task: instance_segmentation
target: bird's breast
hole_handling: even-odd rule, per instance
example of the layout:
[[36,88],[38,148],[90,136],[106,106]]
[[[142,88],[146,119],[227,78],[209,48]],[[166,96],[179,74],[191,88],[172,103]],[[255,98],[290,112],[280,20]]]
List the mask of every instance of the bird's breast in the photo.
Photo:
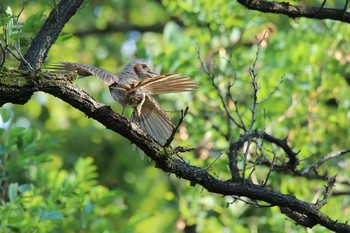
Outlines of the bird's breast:
[[143,103],[145,98],[145,94],[142,93],[137,90],[132,89],[130,90],[126,90],[123,85],[119,85],[117,84],[112,87],[110,87],[110,91],[112,96],[115,101],[119,103],[124,107],[136,107]]

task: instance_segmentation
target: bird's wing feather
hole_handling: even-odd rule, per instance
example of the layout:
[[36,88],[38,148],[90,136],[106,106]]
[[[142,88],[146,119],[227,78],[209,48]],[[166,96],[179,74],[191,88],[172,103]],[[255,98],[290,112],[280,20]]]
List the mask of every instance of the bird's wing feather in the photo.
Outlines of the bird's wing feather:
[[119,77],[111,72],[106,70],[91,66],[83,64],[67,62],[59,62],[61,63],[52,64],[48,67],[49,71],[50,71],[54,73],[60,73],[64,74],[67,73],[76,72],[79,76],[83,77],[90,76],[95,76],[102,80],[105,85],[109,86],[114,83],[118,83],[119,81]]
[[171,73],[173,74],[167,74],[155,77],[156,78],[147,78],[134,87],[140,91],[140,92],[151,95],[156,94],[174,93],[191,91],[197,88],[199,88],[198,87],[197,83],[190,78],[188,77],[184,77],[182,76],[178,77],[179,74],[175,73]]

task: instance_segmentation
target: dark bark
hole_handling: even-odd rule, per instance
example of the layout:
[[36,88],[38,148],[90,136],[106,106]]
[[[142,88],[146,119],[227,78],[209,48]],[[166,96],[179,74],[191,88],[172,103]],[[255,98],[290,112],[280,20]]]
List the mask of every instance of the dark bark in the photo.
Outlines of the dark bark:
[[345,1],[343,9],[323,8],[325,2],[319,7],[312,7],[293,5],[286,2],[279,2],[260,0],[236,0],[241,4],[250,9],[260,11],[266,13],[271,13],[282,14],[287,16],[291,18],[297,18],[302,17],[316,19],[324,20],[325,19],[329,19],[343,22],[350,23],[350,14],[347,10],[348,2],[350,1]]
[[[32,95],[33,92],[40,91],[48,93],[61,99],[82,112],[89,117],[94,119],[102,124],[107,128],[119,134],[128,139],[135,144],[141,149],[155,162],[155,166],[161,169],[165,172],[174,174],[178,177],[189,181],[192,186],[197,184],[202,186],[210,192],[230,196],[246,197],[253,200],[266,202],[274,206],[279,206],[284,213],[299,224],[311,227],[318,224],[336,232],[350,232],[350,226],[333,220],[329,217],[321,212],[315,204],[309,203],[296,199],[294,196],[281,194],[266,187],[249,183],[235,182],[231,180],[220,180],[212,176],[204,169],[189,164],[173,156],[179,148],[172,149],[168,147],[163,147],[154,141],[136,126],[123,117],[113,112],[109,107],[98,102],[87,93],[81,90],[70,81],[72,77],[57,76],[47,73],[38,73],[35,75],[29,72],[19,71],[10,71],[2,70],[0,73],[0,106],[9,102],[19,104],[23,104],[22,99]],[[274,138],[266,137],[266,139],[276,144],[283,143]],[[293,153],[286,149],[286,153]]]
[[[0,106],[6,103],[25,104],[31,97],[34,92],[43,91],[63,100],[89,117],[99,122],[109,129],[123,136],[139,147],[155,162],[155,166],[161,169],[165,172],[174,174],[178,177],[189,181],[192,186],[197,184],[214,193],[231,196],[248,198],[257,201],[263,201],[273,206],[279,206],[282,212],[299,224],[310,227],[318,224],[336,232],[350,232],[350,226],[333,220],[321,212],[319,207],[311,203],[304,202],[290,195],[285,195],[274,191],[264,186],[256,185],[240,178],[239,169],[234,174],[239,179],[220,180],[212,176],[204,169],[193,166],[173,156],[176,152],[187,151],[183,148],[177,148],[163,147],[158,144],[136,126],[123,117],[113,112],[109,107],[98,102],[87,93],[80,89],[71,82],[71,77],[56,76],[48,73],[42,73],[0,70]],[[83,0],[62,0],[53,10],[33,41],[24,58],[35,70],[41,67],[50,48],[57,38],[61,30],[82,4]],[[239,0],[237,1],[251,9],[267,12],[284,14],[290,17],[305,17],[323,19],[331,19],[349,22],[349,15],[346,11],[320,8],[304,8],[286,3],[279,3],[263,1],[249,1]],[[287,144],[286,141],[280,140],[266,134],[253,131],[250,135],[243,135],[235,142],[231,143],[231,151],[236,153],[243,145],[247,138],[257,137],[270,142],[282,148],[289,160],[287,169],[294,171],[298,162],[296,155]],[[21,70],[29,70],[25,61],[20,64]],[[232,167],[237,168],[234,162],[235,156],[233,152]]]
[[25,70],[31,69],[28,64],[35,70],[41,68],[42,65],[47,56],[49,50],[56,40],[64,26],[77,11],[84,0],[61,0],[58,5],[54,7],[49,16],[32,42],[27,52],[24,56],[26,62],[22,61],[18,69]]

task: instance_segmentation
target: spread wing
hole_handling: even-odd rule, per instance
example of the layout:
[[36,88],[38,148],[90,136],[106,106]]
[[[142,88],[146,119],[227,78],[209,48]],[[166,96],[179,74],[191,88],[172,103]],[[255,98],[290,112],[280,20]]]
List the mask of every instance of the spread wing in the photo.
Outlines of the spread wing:
[[131,91],[137,90],[138,92],[148,94],[150,95],[157,94],[174,93],[191,91],[199,87],[198,86],[197,83],[190,78],[181,76],[177,73],[167,74],[158,76],[153,78],[147,78],[140,82],[135,82],[124,85],[125,89]]
[[170,137],[174,128],[173,124],[165,112],[158,103],[151,95],[156,94],[174,93],[190,91],[198,88],[197,83],[188,77],[183,77],[176,73],[175,73],[158,76],[153,78],[147,78],[140,82],[134,82],[122,85],[126,92],[137,92],[146,94],[145,100],[141,107],[141,111],[134,110],[131,121],[138,123],[142,129],[149,133],[152,137],[162,145],[164,145],[169,137]]
[[169,137],[170,137],[172,132],[174,128],[173,124],[165,112],[159,104],[154,98],[150,96],[146,96],[145,100],[142,106],[141,116],[137,116],[136,110],[132,113],[131,121],[139,124],[142,129],[149,133],[149,135],[157,141],[162,145],[164,145]]
[[83,64],[67,62],[62,62],[54,64],[53,64],[48,67],[51,72],[64,74],[67,73],[76,72],[79,76],[83,77],[90,76],[95,76],[102,80],[103,81],[105,85],[109,86],[114,83],[118,83],[119,79],[119,77],[111,72],[106,70],[91,66]]

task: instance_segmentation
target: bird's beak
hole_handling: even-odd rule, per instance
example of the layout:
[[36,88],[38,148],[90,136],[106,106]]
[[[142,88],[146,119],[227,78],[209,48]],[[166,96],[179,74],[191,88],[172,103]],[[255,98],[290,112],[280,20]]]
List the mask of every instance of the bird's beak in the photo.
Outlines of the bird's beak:
[[157,72],[150,70],[147,72],[147,77],[152,78],[159,76],[159,74]]

